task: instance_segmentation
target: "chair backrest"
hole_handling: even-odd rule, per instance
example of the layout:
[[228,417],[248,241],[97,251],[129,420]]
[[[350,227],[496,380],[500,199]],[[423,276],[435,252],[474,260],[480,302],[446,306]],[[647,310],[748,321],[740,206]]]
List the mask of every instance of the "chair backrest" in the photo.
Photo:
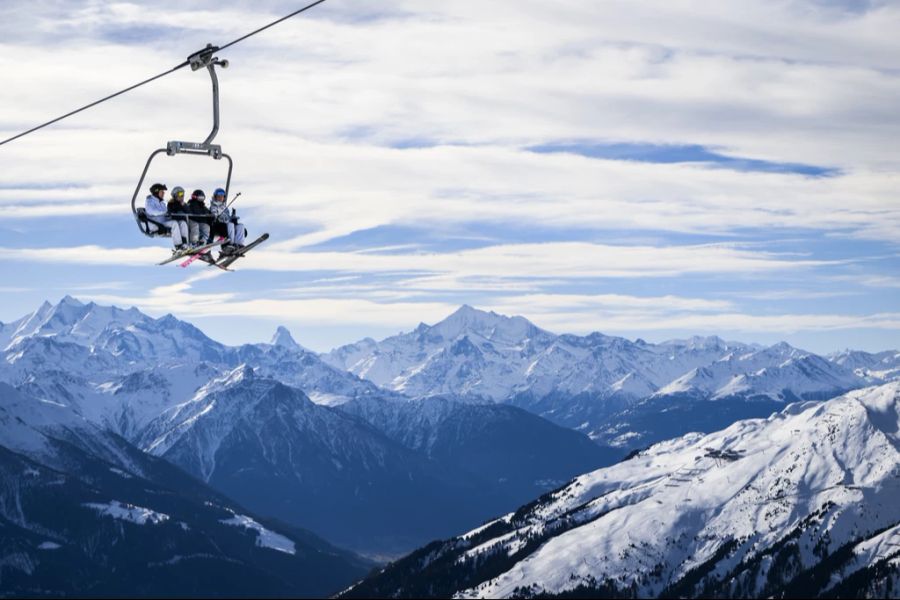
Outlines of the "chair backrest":
[[[135,212],[139,226],[144,234],[151,237],[167,237],[171,235],[171,229],[163,224],[152,219],[147,216],[145,207],[137,207]],[[151,229],[150,224],[155,225],[155,229]]]

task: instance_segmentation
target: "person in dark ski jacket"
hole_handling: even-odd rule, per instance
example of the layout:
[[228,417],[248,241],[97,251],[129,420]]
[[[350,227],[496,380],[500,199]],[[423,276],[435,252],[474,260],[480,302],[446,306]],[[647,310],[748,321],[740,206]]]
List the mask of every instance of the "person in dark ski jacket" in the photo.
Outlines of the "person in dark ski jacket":
[[186,207],[184,201],[184,188],[177,186],[173,188],[170,198],[167,204],[167,212],[171,219],[178,221],[184,221],[187,219],[183,216],[186,212]]
[[190,243],[195,246],[205,245],[210,241],[210,224],[212,217],[210,211],[205,204],[205,195],[202,190],[198,189],[193,191],[190,199],[187,204],[187,212],[190,216],[189,227],[189,235]]

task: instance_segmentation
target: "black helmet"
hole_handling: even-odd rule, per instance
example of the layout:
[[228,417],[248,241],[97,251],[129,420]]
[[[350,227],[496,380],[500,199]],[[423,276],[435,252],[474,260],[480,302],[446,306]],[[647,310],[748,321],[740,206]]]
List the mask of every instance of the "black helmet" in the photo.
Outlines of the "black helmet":
[[151,194],[156,195],[158,194],[160,190],[167,190],[167,188],[165,184],[159,183],[154,183],[150,188],[150,190]]
[[205,200],[205,194],[202,190],[198,189],[197,189],[192,192],[191,199],[194,200],[198,200],[202,201]]

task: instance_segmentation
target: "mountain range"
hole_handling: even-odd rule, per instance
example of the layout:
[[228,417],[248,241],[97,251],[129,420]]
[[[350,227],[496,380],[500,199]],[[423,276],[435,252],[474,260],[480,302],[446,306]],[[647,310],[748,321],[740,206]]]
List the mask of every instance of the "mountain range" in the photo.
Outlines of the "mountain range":
[[[176,522],[205,533],[219,548],[233,547],[220,539],[244,530],[247,545],[215,556],[207,585],[193,592],[217,594],[217,573],[235,560],[251,570],[262,568],[268,554],[293,546],[295,555],[283,568],[321,574],[303,581],[269,570],[263,593],[297,595],[330,593],[349,585],[370,563],[329,546],[330,542],[379,559],[397,557],[432,540],[449,537],[489,520],[491,533],[503,528],[493,519],[582,475],[639,463],[673,439],[686,440],[730,427],[737,421],[779,415],[791,401],[822,400],[900,378],[900,353],[847,351],[824,357],[781,344],[768,347],[700,337],[654,344],[595,333],[585,336],[559,335],[540,329],[522,317],[507,317],[464,306],[443,321],[379,341],[368,339],[318,355],[297,343],[286,328],[278,327],[271,342],[227,347],[170,314],[156,320],[135,309],[107,307],[68,298],[0,327],[0,384],[7,488],[25,490],[28,468],[42,473],[24,504],[30,508],[52,502],[53,482],[64,478],[80,489],[66,507],[72,518],[110,519],[138,547],[153,540],[172,551],[168,557],[137,552],[130,568],[210,553],[192,546],[171,527]],[[79,548],[75,564],[112,565],[110,546],[123,543],[112,534],[95,541],[89,527],[69,534],[30,516],[23,521],[5,499],[4,523],[39,525],[20,534],[6,565],[22,577],[16,588],[25,592],[48,576],[34,564],[54,564],[41,544]],[[193,489],[178,510],[153,500]],[[81,458],[47,451],[62,441]],[[156,580],[145,583],[148,596],[163,592]],[[110,592],[97,573],[96,594]],[[100,469],[105,477],[84,478]],[[46,588],[72,594],[72,588]]]
[[[508,317],[464,306],[435,326],[420,324],[415,330],[378,341],[370,339],[340,347],[322,356],[328,364],[351,372],[383,388],[415,398],[450,396],[464,401],[503,403],[518,406],[558,424],[584,432],[601,445],[631,451],[692,430],[712,431],[728,425],[738,417],[767,416],[773,409],[795,400],[829,398],[854,389],[900,378],[900,351],[885,352],[875,355],[857,351],[823,357],[780,343],[769,347],[722,340],[717,337],[697,337],[654,344],[595,333],[585,336],[559,335],[540,329],[522,317]],[[703,420],[659,418],[668,409],[701,414]]]
[[[418,403],[329,365],[295,342],[284,328],[278,330],[272,343],[227,347],[210,339],[197,329],[170,316],[154,319],[135,310],[104,307],[66,297],[56,305],[44,304],[34,313],[0,328],[4,347],[0,364],[0,378],[28,395],[64,405],[86,420],[179,467],[258,512],[313,531],[338,544],[374,556],[396,556],[434,538],[447,535],[498,514],[581,473],[616,460],[623,453],[596,446],[580,433],[557,426],[512,405],[473,407],[456,399]],[[424,446],[386,417],[417,426],[427,417],[432,442]],[[518,453],[521,443],[493,453],[497,440],[516,440],[528,432],[528,453]]]

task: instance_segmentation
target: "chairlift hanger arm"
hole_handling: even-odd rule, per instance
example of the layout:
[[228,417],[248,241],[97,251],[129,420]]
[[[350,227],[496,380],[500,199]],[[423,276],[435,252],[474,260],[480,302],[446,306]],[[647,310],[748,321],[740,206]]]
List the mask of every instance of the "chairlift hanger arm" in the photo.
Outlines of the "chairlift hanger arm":
[[222,60],[213,55],[219,50],[219,47],[208,43],[205,48],[198,51],[190,55],[187,60],[192,70],[196,71],[203,68],[207,69],[211,78],[213,98],[213,126],[211,132],[204,141],[202,145],[206,146],[210,144],[218,133],[220,116],[219,105],[219,88],[217,75],[215,71],[216,65],[226,69],[230,64],[227,60]]

